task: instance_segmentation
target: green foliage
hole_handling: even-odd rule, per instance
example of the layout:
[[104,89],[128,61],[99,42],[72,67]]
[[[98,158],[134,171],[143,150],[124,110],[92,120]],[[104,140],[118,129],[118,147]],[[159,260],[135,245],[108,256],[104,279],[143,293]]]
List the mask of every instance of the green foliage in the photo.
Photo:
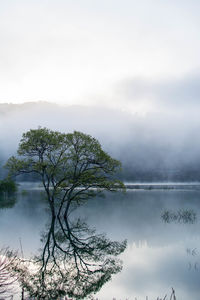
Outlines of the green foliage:
[[9,178],[5,179],[0,181],[0,208],[10,208],[14,206],[16,202],[16,196],[15,194],[17,190],[17,186],[16,183]]
[[14,196],[10,196],[8,197],[4,196],[0,196],[0,209],[12,208],[16,203],[17,202],[17,198]]
[[10,196],[11,195],[12,195],[17,191],[17,187],[16,183],[12,180],[8,178],[7,179],[1,180],[0,183],[0,195],[6,194]]
[[[49,192],[49,186],[53,187],[53,192],[54,194],[73,186],[73,188],[82,187],[86,189],[95,188],[99,191],[103,189],[113,191],[117,189],[124,189],[124,185],[120,181],[113,178],[113,176],[121,167],[120,162],[110,157],[107,153],[103,151],[98,141],[90,136],[76,131],[73,133],[66,134],[44,128],[40,128],[35,130],[31,130],[23,134],[23,137],[19,145],[18,153],[18,157],[11,157],[6,164],[10,175],[16,175],[26,173],[37,173],[40,177],[46,190]],[[87,197],[94,196],[94,191],[87,194]],[[76,200],[78,200],[78,196],[77,194]]]
[[121,261],[115,257],[119,255],[126,249],[126,241],[120,242],[110,241],[105,235],[97,234],[79,219],[75,223],[69,220],[71,213],[77,206],[98,194],[102,195],[103,191],[116,191],[120,189],[125,190],[123,183],[113,177],[121,166],[120,162],[110,157],[107,153],[103,151],[98,141],[90,136],[76,131],[72,133],[66,134],[44,128],[39,128],[24,133],[18,149],[18,156],[10,158],[6,165],[10,176],[22,174],[38,174],[44,187],[52,218],[49,228],[42,238],[44,245],[41,256],[33,259],[31,267],[20,263],[15,266],[15,270],[20,276],[22,285],[30,296],[40,299],[57,299],[62,295],[67,295],[76,299],[82,299],[87,296],[98,291],[112,276],[121,270],[122,266]]

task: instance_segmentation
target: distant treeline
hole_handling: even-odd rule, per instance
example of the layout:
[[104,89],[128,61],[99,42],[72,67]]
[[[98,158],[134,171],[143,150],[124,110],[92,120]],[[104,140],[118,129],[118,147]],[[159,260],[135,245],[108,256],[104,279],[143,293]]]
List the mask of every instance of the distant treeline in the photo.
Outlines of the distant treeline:
[[[130,168],[124,167],[121,172],[117,175],[118,179],[123,180],[121,181],[138,182],[169,182],[167,181],[174,182],[193,182],[200,181],[200,167],[199,170],[194,169],[172,170],[144,170],[146,169],[140,170],[141,169],[134,170],[134,168],[128,167]],[[35,182],[39,181],[39,177],[35,174],[22,174],[24,175],[20,175],[17,179],[18,182],[23,181],[28,181]]]
[[142,169],[144,170],[138,169],[134,169],[130,167],[124,167],[121,174],[119,174],[119,179],[120,179],[124,181],[137,182],[169,182],[167,181],[174,182],[193,182],[200,181],[200,166],[199,169],[193,168],[192,167],[187,169],[185,168],[177,170],[163,169],[145,170],[145,168]]
[[[200,181],[200,165],[195,166],[190,166],[179,169],[167,169],[163,168],[153,169],[145,168],[145,165],[142,169],[138,167],[136,168],[130,164],[128,167],[126,162],[125,164],[122,158],[122,171],[118,174],[118,178],[123,181],[136,182],[164,182],[168,181],[177,182],[191,182]],[[25,174],[18,176],[17,181],[20,182],[20,181],[35,182],[39,181],[39,177],[35,174]],[[0,164],[0,180],[6,177],[7,173],[5,169],[3,168],[3,164]]]
[[[102,107],[71,106],[63,107],[52,103],[44,102],[31,102],[23,104],[0,104],[0,120],[2,129],[0,133],[0,179],[6,178],[7,174],[3,167],[9,157],[16,154],[17,146],[21,138],[22,133],[28,128],[36,128],[37,124],[43,126],[49,125],[50,128],[57,129],[62,132],[71,132],[75,130],[90,134],[100,141],[103,149],[113,157],[122,162],[122,172],[118,175],[119,179],[126,181],[139,182],[150,182],[179,181],[183,182],[190,181],[200,181],[200,157],[199,159],[200,145],[199,136],[200,124],[198,116],[191,122],[191,126],[187,126],[187,130],[183,130],[185,122],[185,118],[180,122],[170,116],[170,120],[165,114],[149,114],[145,116],[134,115],[124,111]],[[37,176],[24,175],[18,178],[19,181],[38,181]],[[12,139],[8,139],[8,132],[12,132]],[[196,130],[194,131],[193,125],[195,125]]]

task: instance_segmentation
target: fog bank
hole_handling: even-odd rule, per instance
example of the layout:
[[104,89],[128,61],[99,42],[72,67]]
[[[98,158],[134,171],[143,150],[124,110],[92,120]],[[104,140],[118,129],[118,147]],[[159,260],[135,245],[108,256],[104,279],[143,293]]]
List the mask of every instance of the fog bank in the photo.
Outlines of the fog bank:
[[181,181],[198,181],[200,177],[200,144],[199,140],[200,122],[198,113],[194,114],[189,111],[180,112],[175,110],[170,113],[163,110],[145,113],[145,115],[123,111],[119,109],[111,109],[100,106],[87,107],[85,106],[61,106],[44,102],[33,102],[35,103],[17,104],[0,104],[0,157],[5,161],[8,157],[16,152],[22,133],[32,128],[36,128],[40,126],[64,132],[70,132],[77,130],[92,135],[100,141],[104,150],[122,162],[123,170],[120,176],[125,180],[132,181],[166,181],[170,180]]

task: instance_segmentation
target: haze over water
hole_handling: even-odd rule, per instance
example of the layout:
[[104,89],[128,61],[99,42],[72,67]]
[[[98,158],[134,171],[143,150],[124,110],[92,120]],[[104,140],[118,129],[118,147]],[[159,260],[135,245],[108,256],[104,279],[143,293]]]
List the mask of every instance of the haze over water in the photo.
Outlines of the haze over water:
[[[125,252],[121,256],[124,266],[122,272],[113,276],[113,280],[105,285],[96,296],[103,300],[109,300],[115,297],[118,299],[144,299],[148,295],[150,299],[154,300],[159,296],[169,295],[172,287],[176,290],[177,299],[187,300],[189,299],[198,300],[200,292],[199,276],[200,268],[200,247],[199,224],[200,211],[199,206],[200,191],[173,190],[164,191],[156,190],[152,191],[137,190],[133,190],[126,193],[107,194],[105,198],[94,199],[78,209],[76,215],[87,220],[91,227],[96,227],[98,233],[104,232],[113,240],[123,240],[125,237],[128,241],[128,246]],[[27,195],[19,193],[17,204],[13,208],[0,210],[0,228],[1,244],[8,245],[13,249],[20,249],[20,244],[19,239],[21,239],[24,253],[27,257],[37,253],[39,247],[41,247],[40,240],[40,234],[44,230],[48,215],[45,202],[41,197],[41,191],[33,190],[27,190]],[[197,221],[193,224],[169,223],[171,224],[164,223],[161,218],[162,213],[166,210],[178,211],[180,209],[191,209],[196,213]],[[19,299],[16,295],[13,299]]]
[[[7,174],[3,166],[9,157],[15,154],[23,133],[31,129],[36,129],[40,126],[67,133],[75,130],[89,134],[98,140],[106,152],[114,158],[122,162],[122,172],[115,175],[121,180],[130,183],[148,183],[152,185],[148,190],[127,191],[126,195],[118,193],[114,195],[107,195],[105,199],[94,199],[77,211],[101,232],[116,240],[128,239],[128,247],[121,257],[124,263],[124,270],[102,288],[98,296],[101,300],[120,299],[132,299],[143,300],[147,296],[152,300],[170,293],[171,287],[176,289],[177,300],[200,300],[200,273],[199,190],[194,186],[200,182],[200,58],[199,18],[200,0],[170,0],[165,1],[145,0],[83,0],[28,0],[0,1],[0,176],[2,180]],[[12,208],[0,210],[0,246],[7,245],[14,249],[19,249],[21,238],[24,254],[28,256],[35,253],[40,246],[40,233],[44,228],[49,215],[45,202],[41,198],[41,191],[33,188],[33,183],[23,185],[29,193],[18,193],[18,201]],[[197,219],[195,224],[163,223],[161,216],[165,208],[175,212],[186,208],[195,212]],[[155,190],[151,187],[158,182],[168,184],[190,184],[190,188],[178,190]],[[18,180],[36,180],[25,176]]]

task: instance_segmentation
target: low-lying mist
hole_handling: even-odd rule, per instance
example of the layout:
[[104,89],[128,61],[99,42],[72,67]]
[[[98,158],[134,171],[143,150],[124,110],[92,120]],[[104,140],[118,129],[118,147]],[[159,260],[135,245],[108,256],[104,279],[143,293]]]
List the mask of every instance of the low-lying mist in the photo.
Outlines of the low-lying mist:
[[200,175],[200,143],[199,139],[200,125],[200,121],[198,114],[190,113],[175,111],[171,113],[162,111],[156,112],[150,112],[145,115],[135,114],[116,109],[112,109],[101,107],[70,106],[66,107],[44,102],[36,102],[16,105],[12,104],[0,104],[0,151],[1,163],[3,164],[8,157],[16,153],[17,147],[23,133],[31,128],[36,128],[40,126],[64,132],[70,132],[77,130],[91,135],[98,139],[104,148],[109,154],[117,159],[121,160],[123,168],[119,178],[130,181],[199,181]]

